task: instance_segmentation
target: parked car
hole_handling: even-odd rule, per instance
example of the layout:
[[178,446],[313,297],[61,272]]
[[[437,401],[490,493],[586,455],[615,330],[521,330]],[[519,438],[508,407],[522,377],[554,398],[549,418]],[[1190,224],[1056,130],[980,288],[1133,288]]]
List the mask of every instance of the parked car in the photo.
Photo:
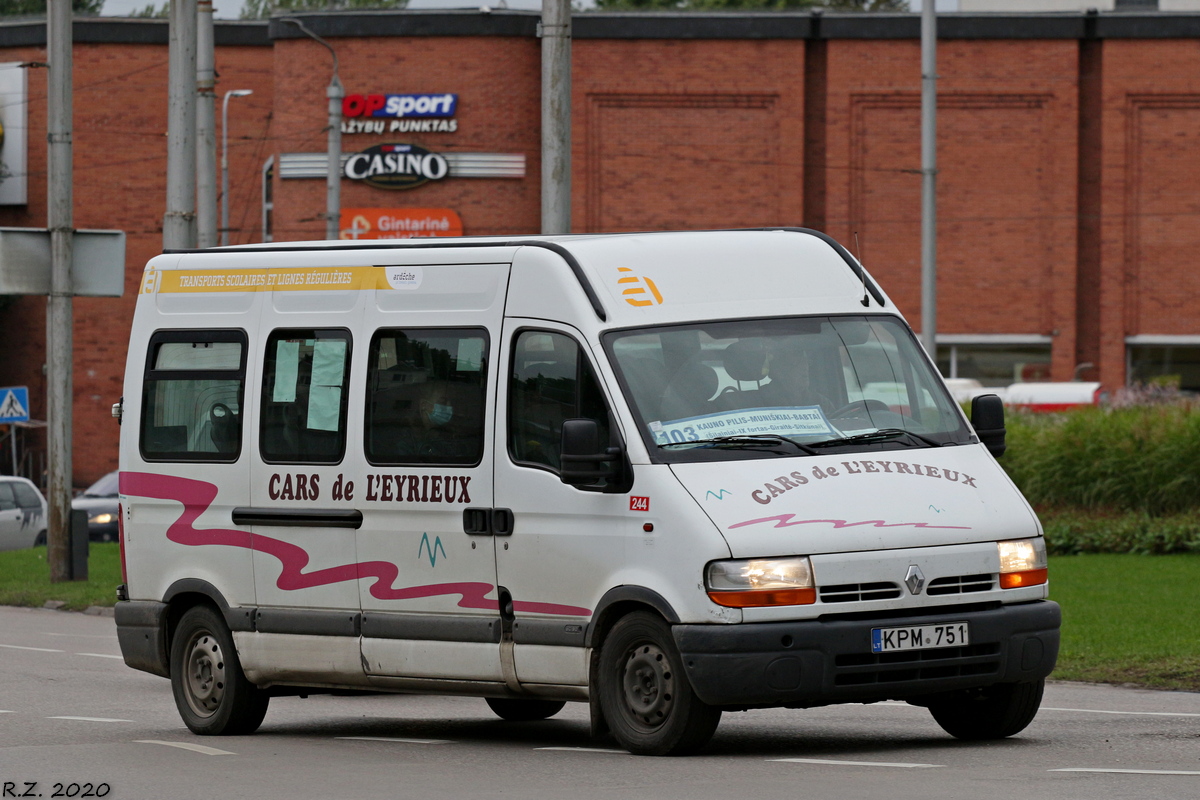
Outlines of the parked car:
[[73,499],[72,509],[86,511],[88,515],[89,540],[95,542],[118,542],[119,498],[119,489],[118,472],[114,471],[107,474],[85,490],[83,494]]
[[34,483],[24,478],[13,476],[0,476],[0,551],[25,548],[46,544],[46,530],[48,517],[46,501]]

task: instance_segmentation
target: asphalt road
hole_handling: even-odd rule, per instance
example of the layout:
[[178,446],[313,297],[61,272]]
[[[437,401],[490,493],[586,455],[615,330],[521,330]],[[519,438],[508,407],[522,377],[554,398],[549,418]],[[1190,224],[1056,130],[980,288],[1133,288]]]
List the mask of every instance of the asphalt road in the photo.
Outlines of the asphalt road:
[[699,756],[675,759],[638,758],[622,752],[611,742],[589,740],[586,707],[572,703],[554,719],[535,723],[507,723],[495,718],[482,700],[409,696],[274,699],[261,731],[248,737],[196,737],[185,729],[175,710],[168,681],[127,668],[120,658],[112,618],[41,610],[0,608],[0,799],[12,795],[188,800],[231,798],[420,798],[424,800],[474,798],[649,798],[667,800],[802,798],[1034,798],[1042,799],[1200,798],[1200,694],[1150,691],[1069,683],[1051,683],[1040,715],[1023,734],[997,743],[960,743],[945,735],[924,709],[894,703],[806,710],[774,710],[726,714],[711,745]]

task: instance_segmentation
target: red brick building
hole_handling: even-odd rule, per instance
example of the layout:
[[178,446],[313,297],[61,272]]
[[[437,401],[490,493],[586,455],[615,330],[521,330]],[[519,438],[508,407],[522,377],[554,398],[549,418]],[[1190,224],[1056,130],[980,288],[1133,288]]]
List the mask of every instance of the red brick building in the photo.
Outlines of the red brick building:
[[[1098,379],[1110,388],[1160,375],[1178,375],[1185,389],[1200,389],[1200,273],[1190,265],[1200,234],[1200,15],[946,15],[939,21],[939,358],[946,373],[1002,385],[1017,379]],[[803,225],[824,230],[854,247],[915,325],[920,323],[919,19],[916,15],[694,14],[582,14],[573,21],[573,228],[579,231]],[[336,48],[347,94],[455,94],[454,130],[343,134],[345,154],[392,142],[411,144],[445,157],[450,173],[416,188],[394,192],[343,179],[344,209],[452,209],[469,236],[537,232],[540,213],[540,49],[535,12],[312,13],[303,21]],[[167,26],[163,21],[79,20],[75,26],[75,226],[121,229],[128,233],[127,292],[123,298],[75,300],[75,470],[79,483],[91,480],[115,466],[117,430],[108,410],[120,394],[126,339],[139,271],[160,248],[165,205]],[[322,238],[328,52],[287,23],[275,22],[217,22],[218,98],[229,89],[253,89],[230,105],[231,242]],[[44,416],[44,299],[0,297],[0,385],[29,385],[35,418]],[[45,226],[45,73],[28,68],[28,204],[0,207],[0,226]],[[43,24],[0,24],[0,63],[45,61]]]

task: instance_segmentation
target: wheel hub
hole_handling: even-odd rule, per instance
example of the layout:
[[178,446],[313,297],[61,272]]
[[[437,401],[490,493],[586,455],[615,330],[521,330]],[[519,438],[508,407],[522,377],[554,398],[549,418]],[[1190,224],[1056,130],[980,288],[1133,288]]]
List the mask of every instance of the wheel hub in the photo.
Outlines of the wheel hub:
[[649,727],[657,727],[665,722],[673,705],[674,697],[674,677],[669,659],[663,651],[653,644],[641,644],[633,649],[626,660],[623,678],[624,696],[627,708],[642,725]]
[[224,659],[219,642],[209,633],[201,631],[194,635],[187,649],[187,659],[185,671],[187,700],[193,711],[200,716],[210,716],[216,712],[220,706],[224,693],[226,676]]

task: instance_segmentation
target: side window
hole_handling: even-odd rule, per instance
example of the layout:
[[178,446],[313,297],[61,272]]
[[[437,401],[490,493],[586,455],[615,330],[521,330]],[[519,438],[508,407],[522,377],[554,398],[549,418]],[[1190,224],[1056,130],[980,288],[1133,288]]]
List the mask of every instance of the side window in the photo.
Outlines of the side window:
[[12,510],[18,507],[14,493],[10,482],[0,482],[0,511]]
[[148,461],[237,461],[241,450],[242,432],[242,405],[245,371],[246,335],[241,331],[160,331],[151,337],[144,380],[140,441],[141,455]]
[[20,507],[28,509],[41,509],[41,499],[37,491],[25,483],[15,482],[12,485],[17,503]]
[[462,329],[385,329],[375,332],[370,347],[364,450],[371,464],[435,464],[478,465],[483,455],[488,338],[485,329]]
[[508,439],[510,455],[515,462],[547,466],[557,472],[560,465],[562,422],[567,419],[588,418],[597,420],[601,426],[601,441],[608,441],[610,434],[609,418],[603,394],[592,369],[578,344],[568,336],[547,331],[523,331],[518,334],[514,347],[509,389]]
[[261,405],[260,453],[263,461],[275,463],[333,464],[342,461],[345,450],[351,340],[347,330],[273,330],[266,344]]

